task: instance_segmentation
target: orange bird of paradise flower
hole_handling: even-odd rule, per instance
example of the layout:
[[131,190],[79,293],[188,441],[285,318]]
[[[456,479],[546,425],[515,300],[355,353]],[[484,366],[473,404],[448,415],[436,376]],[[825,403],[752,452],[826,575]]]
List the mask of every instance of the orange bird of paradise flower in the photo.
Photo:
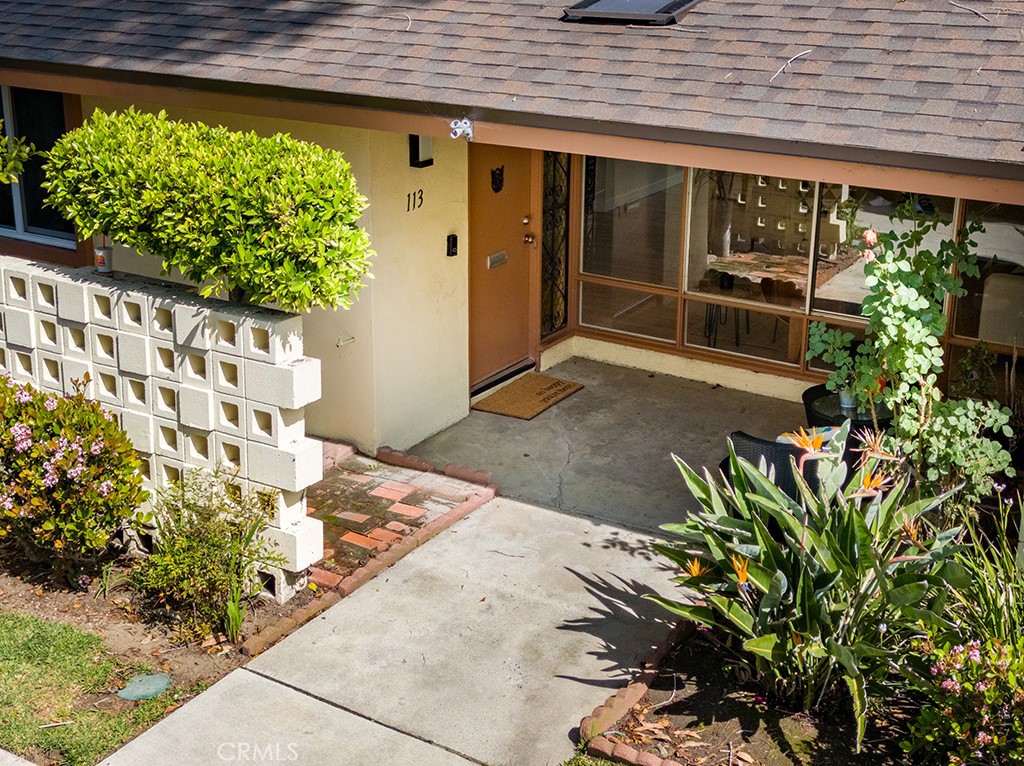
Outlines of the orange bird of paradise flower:
[[710,571],[710,567],[706,566],[699,558],[693,558],[688,561],[687,570],[689,576],[694,578],[702,576],[706,574]]
[[746,583],[748,579],[748,573],[749,559],[737,554],[733,554],[731,558],[731,563],[741,585]]
[[865,473],[861,483],[861,488],[852,494],[852,497],[873,497],[890,488],[892,481],[891,477],[881,473],[873,473],[869,471]]

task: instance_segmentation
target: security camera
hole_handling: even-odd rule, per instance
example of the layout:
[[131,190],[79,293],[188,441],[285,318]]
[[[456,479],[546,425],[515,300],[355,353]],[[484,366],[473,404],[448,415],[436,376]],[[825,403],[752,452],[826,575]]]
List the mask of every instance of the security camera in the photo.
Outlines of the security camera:
[[456,139],[464,137],[469,141],[473,140],[473,122],[467,118],[459,120],[453,120],[450,124],[451,129],[450,133],[451,139]]

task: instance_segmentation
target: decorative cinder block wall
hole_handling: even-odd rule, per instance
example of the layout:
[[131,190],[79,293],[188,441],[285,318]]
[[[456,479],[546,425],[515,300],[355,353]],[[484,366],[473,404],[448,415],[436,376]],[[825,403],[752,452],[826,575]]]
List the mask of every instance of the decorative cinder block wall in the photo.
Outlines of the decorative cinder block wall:
[[180,286],[131,275],[98,275],[91,268],[71,269],[0,256],[0,369],[42,390],[68,394],[87,372],[92,380],[86,393],[113,412],[140,454],[144,482],[149,490],[179,479],[188,467],[210,469],[221,466],[233,472],[241,491],[275,490],[279,497],[272,526],[266,532],[288,561],[276,577],[275,595],[286,599],[301,583],[305,569],[323,556],[322,522],[306,516],[304,489],[322,478],[321,443],[306,437],[303,408],[321,397],[320,360],[303,356],[302,317],[267,309],[246,307],[200,297]]

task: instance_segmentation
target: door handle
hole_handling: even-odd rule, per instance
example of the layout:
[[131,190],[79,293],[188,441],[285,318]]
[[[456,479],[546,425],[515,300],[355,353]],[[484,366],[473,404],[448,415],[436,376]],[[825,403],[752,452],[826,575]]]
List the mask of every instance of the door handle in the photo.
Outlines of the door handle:
[[523,238],[524,243],[529,245],[534,243],[535,239],[534,235],[530,234],[526,234]]

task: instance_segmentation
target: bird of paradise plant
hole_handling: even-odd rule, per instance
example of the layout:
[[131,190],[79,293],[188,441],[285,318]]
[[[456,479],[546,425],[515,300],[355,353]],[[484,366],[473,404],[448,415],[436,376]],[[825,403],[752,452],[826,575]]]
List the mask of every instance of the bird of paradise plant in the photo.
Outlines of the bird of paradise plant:
[[953,554],[956,529],[937,532],[925,516],[942,498],[909,501],[907,478],[896,481],[880,466],[888,459],[869,452],[851,476],[842,458],[849,429],[847,422],[827,445],[804,433],[800,445],[818,461],[819,488],[812,491],[793,461],[799,491],[796,500],[781,492],[761,468],[737,457],[730,443],[730,484],[706,471],[701,475],[679,458],[675,458],[686,484],[703,508],[683,523],[663,526],[674,538],[653,547],[684,570],[675,580],[684,589],[679,600],[650,597],[674,613],[739,638],[753,668],[771,693],[800,702],[806,711],[818,707],[844,682],[851,693],[857,720],[858,748],[864,732],[867,698],[883,685],[902,648],[929,629],[948,628],[942,616],[946,595],[946,559]]

